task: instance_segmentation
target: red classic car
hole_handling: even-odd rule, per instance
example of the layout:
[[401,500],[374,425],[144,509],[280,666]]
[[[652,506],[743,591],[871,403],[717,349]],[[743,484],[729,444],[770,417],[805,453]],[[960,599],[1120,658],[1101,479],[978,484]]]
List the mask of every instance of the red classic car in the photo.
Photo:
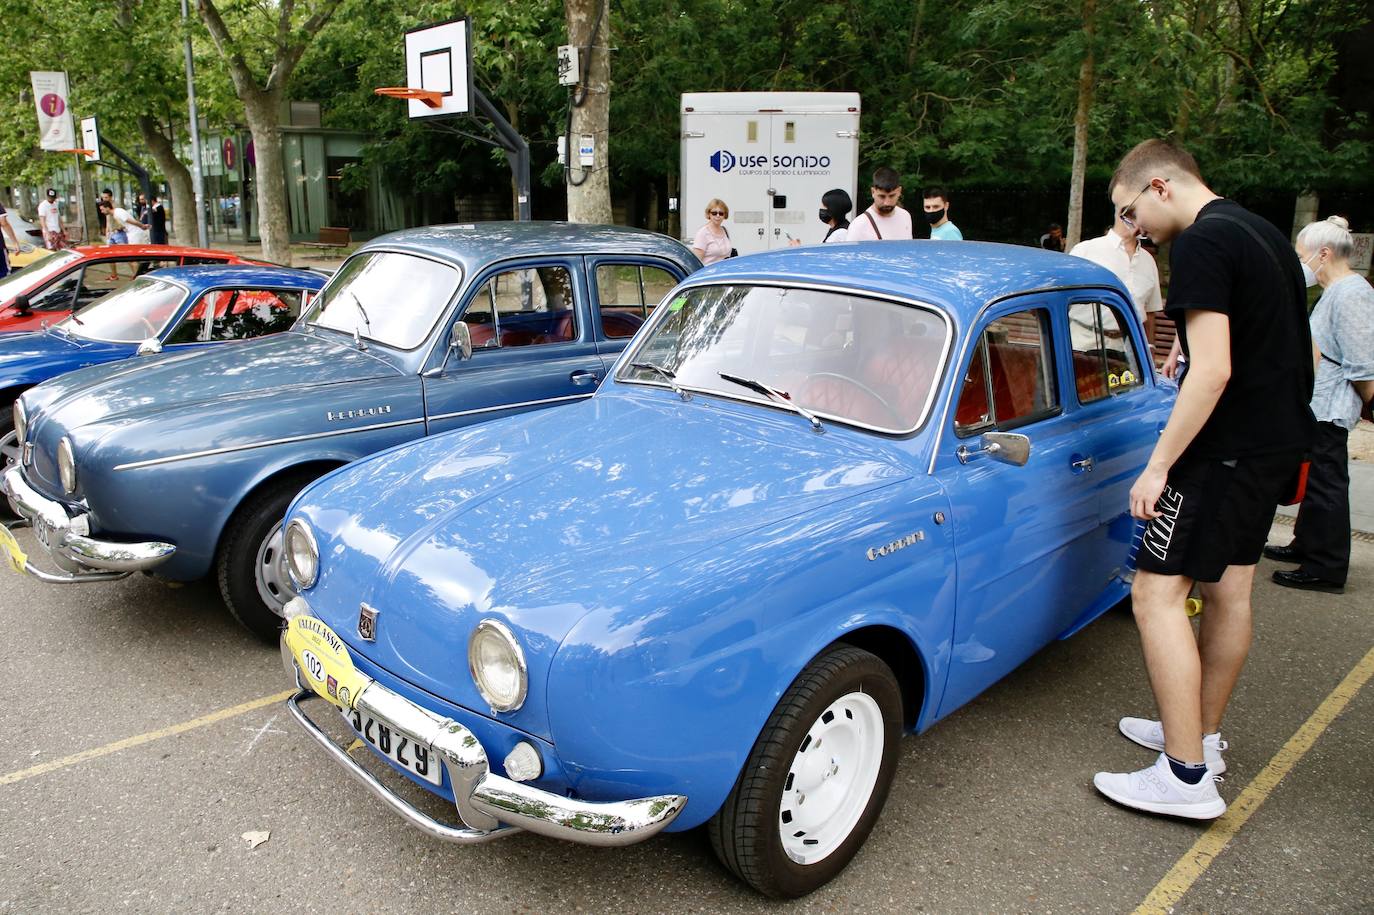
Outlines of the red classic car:
[[112,292],[124,288],[137,277],[155,269],[181,265],[198,265],[258,263],[228,252],[190,247],[158,245],[119,245],[115,246],[83,246],[51,253],[0,280],[0,332],[37,330],[44,322],[51,325],[66,318],[71,313]]

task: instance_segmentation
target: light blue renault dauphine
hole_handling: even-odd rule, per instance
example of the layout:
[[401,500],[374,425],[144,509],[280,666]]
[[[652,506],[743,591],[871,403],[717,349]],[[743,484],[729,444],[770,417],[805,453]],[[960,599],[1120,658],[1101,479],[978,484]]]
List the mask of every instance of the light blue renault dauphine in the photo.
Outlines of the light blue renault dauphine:
[[[319,479],[296,499],[285,520],[284,551],[298,594],[287,606],[282,656],[299,690],[289,707],[311,736],[378,799],[432,837],[469,844],[524,830],[590,844],[621,845],[706,823],[719,858],[739,877],[770,896],[801,896],[834,877],[863,845],[892,783],[900,734],[926,731],[1053,640],[1071,635],[1128,595],[1133,530],[1126,496],[1166,419],[1174,392],[1155,375],[1141,327],[1120,283],[1093,263],[1050,252],[977,243],[891,242],[802,248],[727,260],[687,278],[659,306],[592,399],[562,410],[504,419],[384,451]],[[402,776],[451,802],[455,818],[437,819],[406,799]],[[343,748],[360,736],[376,754],[362,762]]]

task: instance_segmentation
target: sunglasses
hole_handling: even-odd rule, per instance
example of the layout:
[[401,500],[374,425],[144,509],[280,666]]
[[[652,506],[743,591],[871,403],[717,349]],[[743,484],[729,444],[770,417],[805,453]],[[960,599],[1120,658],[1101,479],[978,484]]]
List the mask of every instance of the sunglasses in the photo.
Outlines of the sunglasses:
[[724,211],[718,210],[710,210],[708,215],[715,216],[723,216],[728,215]]
[[[1132,200],[1129,204],[1121,209],[1118,214],[1123,223],[1133,230],[1138,228],[1135,219],[1136,204],[1140,197],[1153,186],[1153,178]],[[1166,183],[1171,179],[1161,179]]]

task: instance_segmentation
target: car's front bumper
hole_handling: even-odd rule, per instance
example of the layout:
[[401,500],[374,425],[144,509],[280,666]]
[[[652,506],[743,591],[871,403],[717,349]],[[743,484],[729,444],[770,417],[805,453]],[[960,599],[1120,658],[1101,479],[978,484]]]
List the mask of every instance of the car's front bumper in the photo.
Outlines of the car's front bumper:
[[41,494],[26,482],[18,465],[10,464],[0,475],[0,488],[20,520],[14,527],[32,525],[38,540],[61,573],[46,572],[27,561],[24,565],[25,572],[44,581],[58,583],[101,581],[126,577],[134,572],[150,569],[167,560],[176,550],[172,544],[154,541],[142,542],[114,542],[89,537],[89,517],[81,511],[71,515],[65,506]]
[[[648,839],[666,828],[686,806],[686,796],[668,795],[608,802],[581,801],[492,773],[485,748],[472,731],[457,721],[430,711],[358,672],[361,683],[353,694],[351,709],[387,724],[427,746],[447,771],[461,827],[444,823],[418,810],[361,766],[301,709],[302,702],[326,698],[316,692],[300,669],[284,634],[281,643],[283,662],[300,691],[286,702],[292,715],[329,755],[404,820],[432,837],[456,843],[480,843],[521,829],[560,839],[599,846],[624,846]],[[308,603],[296,597],[287,608],[288,616],[309,615]]]

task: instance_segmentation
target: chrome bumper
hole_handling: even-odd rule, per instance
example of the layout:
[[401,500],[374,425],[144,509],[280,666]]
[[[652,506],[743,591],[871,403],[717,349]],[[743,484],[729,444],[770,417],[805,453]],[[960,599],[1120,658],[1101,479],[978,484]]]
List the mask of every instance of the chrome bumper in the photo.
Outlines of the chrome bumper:
[[329,755],[398,815],[429,836],[454,843],[475,844],[523,830],[578,843],[600,846],[623,846],[649,839],[670,824],[686,805],[686,796],[670,795],[603,803],[575,800],[491,773],[486,753],[478,738],[460,723],[432,713],[372,680],[353,701],[356,711],[387,722],[427,745],[448,771],[461,827],[436,820],[405,801],[355,761],[301,710],[301,702],[321,698],[307,686],[283,640],[283,660],[300,691],[286,702],[291,714]]
[[135,572],[152,568],[169,558],[176,550],[172,544],[154,541],[137,543],[103,541],[89,537],[88,516],[81,512],[71,517],[63,505],[40,494],[25,482],[19,467],[11,463],[0,476],[0,487],[20,521],[10,527],[33,526],[38,540],[63,574],[54,574],[35,567],[30,561],[25,564],[26,573],[47,582],[62,583],[99,581],[123,578]]

